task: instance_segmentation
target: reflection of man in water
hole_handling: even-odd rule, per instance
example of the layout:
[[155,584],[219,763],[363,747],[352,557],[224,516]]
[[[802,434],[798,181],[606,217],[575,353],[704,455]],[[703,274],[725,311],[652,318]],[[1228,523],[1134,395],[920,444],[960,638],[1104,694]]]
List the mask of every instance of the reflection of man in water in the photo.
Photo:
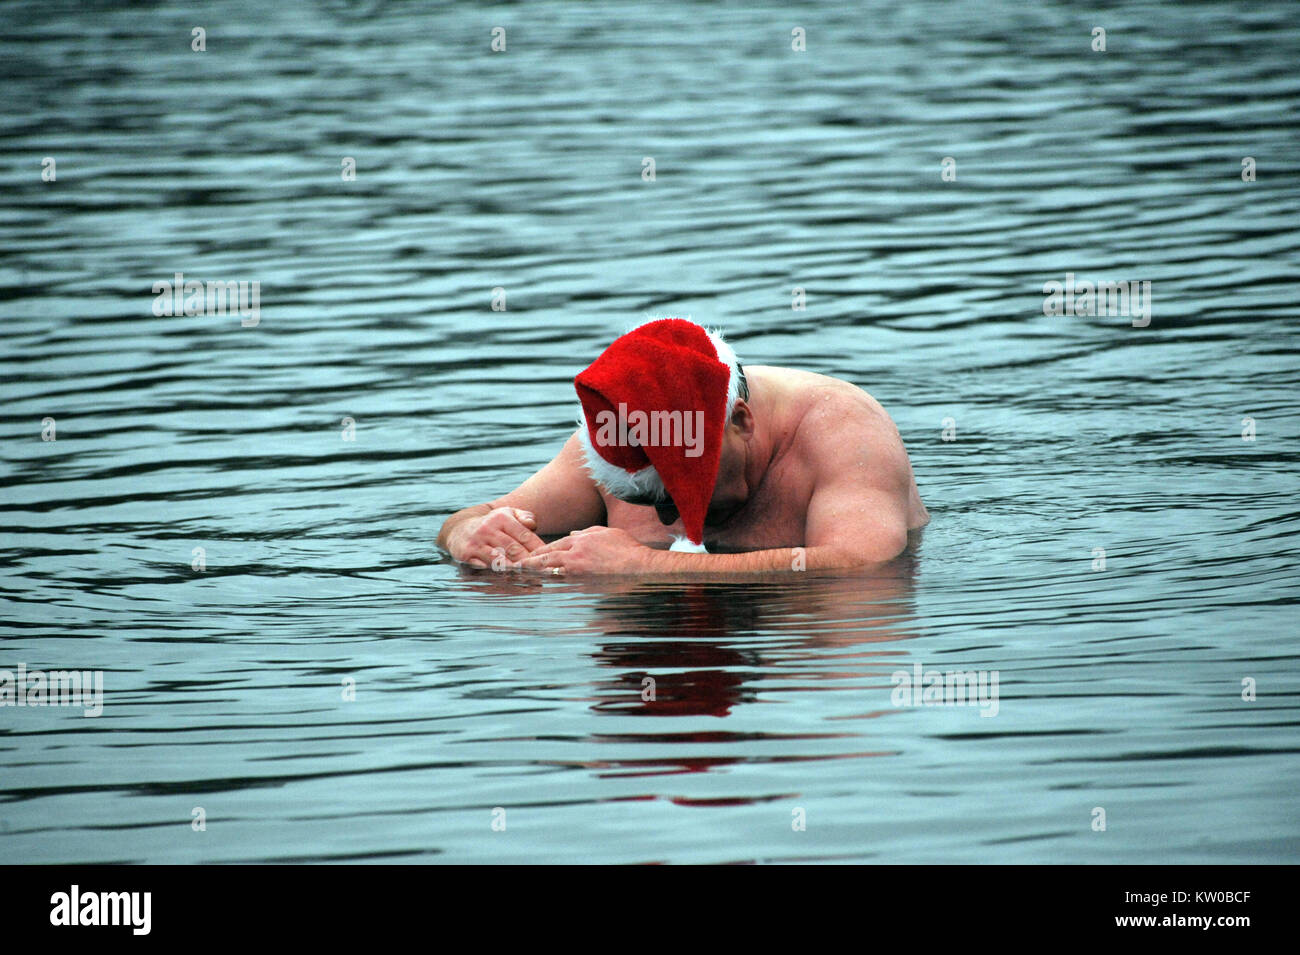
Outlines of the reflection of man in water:
[[[666,319],[645,324],[618,339],[574,381],[583,410],[579,428],[552,461],[505,497],[457,512],[445,521],[437,542],[456,559],[474,566],[560,573],[745,573],[859,567],[891,560],[906,548],[910,533],[928,522],[898,430],[881,406],[860,388],[827,376],[771,366],[742,367],[722,338],[685,319]],[[547,545],[539,536],[568,535]]]
[[[797,587],[756,587],[751,580],[731,582],[688,579],[670,583],[594,578],[566,589],[582,597],[576,631],[596,641],[595,661],[615,673],[595,681],[592,710],[603,715],[651,717],[725,716],[742,703],[790,700],[790,694],[824,691],[828,680],[845,693],[841,718],[858,718],[889,706],[888,677],[907,651],[897,643],[917,638],[912,596],[914,561],[905,559],[890,566],[898,575],[813,575]],[[519,584],[500,576],[485,579],[508,598],[520,594]]]

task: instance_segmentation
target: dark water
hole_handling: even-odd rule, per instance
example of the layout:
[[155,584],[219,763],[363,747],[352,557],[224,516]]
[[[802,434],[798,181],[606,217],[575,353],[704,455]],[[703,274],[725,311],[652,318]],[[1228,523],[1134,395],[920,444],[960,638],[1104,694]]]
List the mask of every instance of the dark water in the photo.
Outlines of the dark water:
[[[1292,862],[1300,859],[1297,620],[1298,311],[1300,9],[1293,2],[1120,4],[1099,15],[1067,3],[874,3],[791,10],[775,5],[534,3],[496,6],[312,3],[183,6],[10,3],[0,7],[3,378],[3,668],[103,670],[104,710],[0,707],[0,860],[39,862],[321,860],[475,861]],[[645,316],[674,313],[723,327],[744,361],[796,366],[843,377],[872,391],[898,422],[933,520],[915,557],[874,576],[740,582],[529,581],[458,570],[432,544],[447,513],[506,492],[553,455],[573,425],[572,377],[614,337]],[[891,673],[914,666],[1000,674],[999,709],[893,706]],[[1043,315],[1043,285],[1069,273],[1095,280],[1150,281],[1151,318]],[[154,282],[186,278],[261,283],[257,325],[232,314],[153,315]],[[506,27],[507,51],[492,53],[492,27]]]

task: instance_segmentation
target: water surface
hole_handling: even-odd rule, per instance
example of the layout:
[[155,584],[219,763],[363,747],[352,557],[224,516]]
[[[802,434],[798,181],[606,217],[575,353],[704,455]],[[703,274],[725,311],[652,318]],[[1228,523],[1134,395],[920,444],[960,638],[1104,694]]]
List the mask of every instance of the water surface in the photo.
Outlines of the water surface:
[[[1100,15],[1063,3],[862,4],[791,10],[775,4],[214,4],[207,6],[11,3],[1,8],[0,313],[4,318],[1,668],[102,669],[105,711],[0,707],[0,862],[432,861],[437,862],[1294,862],[1300,859],[1296,533],[1297,396],[1300,20],[1293,3],[1119,4]],[[898,422],[933,520],[917,554],[873,575],[730,582],[527,580],[463,570],[439,556],[432,541],[448,513],[510,490],[558,451],[574,420],[573,376],[635,321],[674,313],[721,326],[745,362],[791,365],[845,378],[875,394]],[[1000,674],[999,709],[893,706],[891,674],[914,666]],[[1152,282],[1152,317],[1043,315],[1043,287],[1066,276]],[[176,274],[260,283],[260,315],[154,316],[153,284]],[[506,27],[507,51],[491,52],[492,27]],[[1091,51],[1093,26],[1107,29],[1107,52]]]

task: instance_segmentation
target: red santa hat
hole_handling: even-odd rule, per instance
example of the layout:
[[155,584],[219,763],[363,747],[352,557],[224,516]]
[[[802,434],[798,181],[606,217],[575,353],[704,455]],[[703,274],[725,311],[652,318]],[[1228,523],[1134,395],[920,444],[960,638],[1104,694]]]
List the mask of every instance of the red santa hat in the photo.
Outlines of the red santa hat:
[[673,548],[703,552],[703,526],[718,474],[724,429],[739,396],[743,377],[734,351],[716,334],[688,320],[669,318],[649,322],[615,340],[594,362],[574,379],[581,406],[578,434],[592,479],[616,497],[641,503],[673,501],[693,548],[675,544]]

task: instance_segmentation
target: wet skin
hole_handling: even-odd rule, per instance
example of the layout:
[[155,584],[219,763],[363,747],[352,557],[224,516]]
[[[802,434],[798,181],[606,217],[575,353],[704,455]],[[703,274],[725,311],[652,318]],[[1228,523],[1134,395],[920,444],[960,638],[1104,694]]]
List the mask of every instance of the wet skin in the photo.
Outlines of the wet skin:
[[[674,504],[619,500],[595,484],[584,468],[578,438],[572,436],[555,459],[506,496],[451,516],[438,539],[453,557],[473,565],[512,569],[568,573],[724,573],[863,566],[890,560],[906,548],[911,535],[929,521],[898,431],[884,409],[864,390],[829,376],[770,366],[745,366],[751,397],[738,402],[724,431],[722,456],[704,531],[708,555],[662,552],[684,529]],[[804,550],[800,560],[791,556],[794,548]],[[546,545],[540,537],[561,537]]]

